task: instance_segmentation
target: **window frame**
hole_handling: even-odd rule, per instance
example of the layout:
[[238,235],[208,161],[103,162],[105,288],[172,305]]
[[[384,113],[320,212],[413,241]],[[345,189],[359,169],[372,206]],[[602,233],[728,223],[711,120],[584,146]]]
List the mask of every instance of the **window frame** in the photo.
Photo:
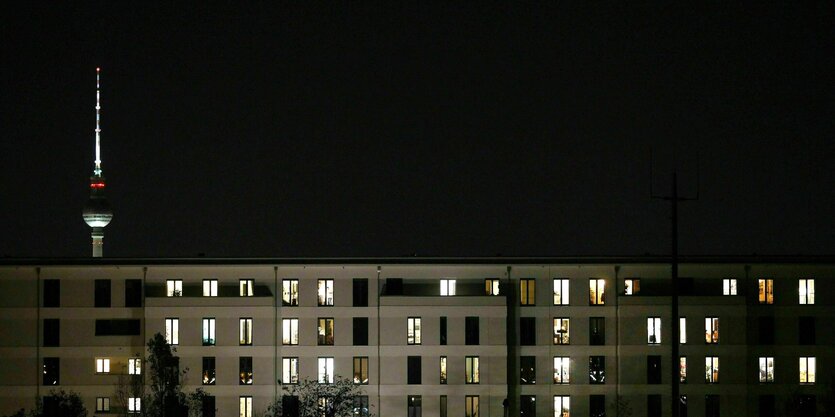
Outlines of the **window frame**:
[[254,323],[252,317],[240,317],[239,320],[239,346],[253,346],[253,332]]
[[570,282],[568,278],[553,278],[553,305],[570,305]]
[[202,385],[216,385],[216,375],[217,371],[216,362],[216,357],[212,356],[204,356],[201,361],[202,365],[202,370],[201,377]]
[[759,356],[758,359],[758,382],[762,384],[763,383],[774,383],[775,371],[774,356]]
[[203,293],[203,297],[218,297],[218,279],[202,279]]
[[104,374],[110,374],[110,370],[111,360],[109,357],[96,357],[95,360],[95,373],[99,375]]
[[282,307],[299,307],[299,279],[291,278],[282,279]]
[[[317,358],[318,369],[317,378],[317,382],[320,384],[334,384],[334,369],[335,371],[334,357],[330,356],[326,357],[321,356]],[[322,368],[323,366],[325,370],[323,373]]]
[[809,278],[802,278],[798,280],[799,305],[815,305],[815,279]]
[[166,297],[183,297],[183,279],[166,279]]
[[456,294],[457,279],[453,278],[441,278],[440,281],[440,296],[455,296]]
[[624,295],[629,296],[637,295],[640,291],[640,278],[624,278]]
[[553,398],[554,413],[554,417],[566,417],[570,416],[570,395],[554,395]]
[[480,397],[477,395],[465,395],[465,417],[479,417],[480,409]]
[[[589,355],[589,385],[596,385],[605,384],[606,380],[606,355]],[[600,377],[597,379],[595,379],[595,373]],[[593,364],[597,368],[596,371],[593,367]]]
[[166,340],[170,345],[174,346],[179,345],[179,317],[166,317],[165,320],[165,336]]
[[252,411],[253,396],[239,396],[239,417],[252,417],[253,414]]
[[536,278],[522,278],[519,280],[520,296],[520,306],[536,306]]
[[282,383],[289,385],[295,385],[299,383],[299,357],[282,357]]
[[369,356],[353,356],[353,383],[356,385],[369,385]]
[[720,380],[719,377],[719,356],[705,356],[705,384],[718,384]]
[[723,296],[734,296],[738,295],[738,282],[737,278],[723,278]]
[[570,357],[566,356],[553,356],[553,384],[558,385],[565,385],[570,384]]
[[254,297],[254,278],[240,278],[239,281],[239,297]]
[[439,356],[439,382],[442,386],[448,384],[448,379],[447,356]]
[[816,356],[800,356],[799,359],[799,383],[803,385],[812,385],[816,384]]
[[216,346],[216,317],[204,317],[202,320],[202,346]]
[[500,295],[500,279],[496,278],[485,278],[485,295],[492,296],[496,296]]
[[254,381],[254,365],[252,356],[239,356],[239,385],[253,385]]
[[335,345],[335,338],[334,334],[335,328],[335,319],[332,317],[319,317],[317,321],[317,346],[331,346]]
[[282,318],[282,346],[294,346],[299,345],[299,318]]
[[774,282],[773,278],[759,278],[757,282],[758,282],[758,303],[761,304],[770,305],[774,304]]
[[566,317],[554,317],[552,322],[553,326],[553,345],[570,345],[570,318]]
[[480,361],[479,356],[465,356],[465,384],[480,384]]
[[687,356],[680,356],[679,359],[679,382],[683,384],[687,382]]
[[[647,318],[647,345],[661,345],[662,341],[661,328],[661,318],[658,316],[651,316]],[[653,337],[655,339],[653,342]]]
[[687,317],[679,317],[679,344],[683,344],[682,345],[687,343],[686,318]]
[[110,411],[110,398],[108,397],[96,397],[96,405],[95,412],[98,413],[109,413]]
[[317,282],[317,305],[320,307],[332,307],[335,305],[334,294],[334,278],[320,278]]
[[421,317],[407,317],[407,345],[422,345],[422,332]]
[[129,375],[141,375],[142,371],[142,358],[129,358],[127,367]]
[[141,397],[129,397],[128,400],[128,413],[131,414],[138,414],[142,412],[141,403]]
[[705,317],[705,344],[719,344],[720,337],[719,328],[719,317]]
[[589,306],[596,306],[605,305],[606,297],[606,283],[605,279],[601,278],[589,278]]

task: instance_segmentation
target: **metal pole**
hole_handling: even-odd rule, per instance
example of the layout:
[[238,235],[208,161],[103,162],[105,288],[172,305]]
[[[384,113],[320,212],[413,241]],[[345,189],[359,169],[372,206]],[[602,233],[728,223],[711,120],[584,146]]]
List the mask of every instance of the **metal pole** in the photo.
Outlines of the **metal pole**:
[[679,417],[680,377],[679,347],[680,331],[679,326],[678,274],[678,238],[677,225],[678,221],[677,210],[678,197],[677,188],[677,176],[674,170],[672,177],[672,213],[671,217],[672,223],[672,267],[671,282],[672,304],[672,335],[671,339],[672,347],[671,369],[672,381],[672,417]]

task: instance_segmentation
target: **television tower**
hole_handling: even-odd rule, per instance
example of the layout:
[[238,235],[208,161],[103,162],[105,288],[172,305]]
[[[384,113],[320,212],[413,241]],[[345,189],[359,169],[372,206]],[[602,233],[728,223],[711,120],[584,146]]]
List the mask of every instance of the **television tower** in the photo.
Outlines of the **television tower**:
[[102,257],[103,253],[103,244],[104,228],[109,224],[113,217],[113,213],[109,203],[105,196],[105,179],[102,175],[101,165],[100,148],[100,68],[96,67],[96,108],[95,147],[95,157],[93,174],[90,178],[90,196],[83,210],[83,218],[87,225],[91,227],[92,245],[92,257]]

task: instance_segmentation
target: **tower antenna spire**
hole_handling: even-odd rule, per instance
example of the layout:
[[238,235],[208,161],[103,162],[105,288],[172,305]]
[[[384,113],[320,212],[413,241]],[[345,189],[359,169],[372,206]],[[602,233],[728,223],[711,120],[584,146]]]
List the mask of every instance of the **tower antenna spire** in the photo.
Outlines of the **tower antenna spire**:
[[100,134],[101,130],[100,125],[100,67],[96,67],[96,108],[95,147],[95,157],[93,174],[90,178],[90,196],[83,210],[83,219],[91,229],[92,245],[92,257],[103,257],[103,241],[104,229],[110,222],[113,216],[113,212],[105,195],[105,190],[106,184],[105,179],[102,175],[100,152]]
[[100,101],[100,67],[96,67],[96,116],[95,139],[95,162],[94,175],[100,177],[102,172],[101,167],[100,144],[100,134],[101,130],[100,125],[100,108],[101,110]]

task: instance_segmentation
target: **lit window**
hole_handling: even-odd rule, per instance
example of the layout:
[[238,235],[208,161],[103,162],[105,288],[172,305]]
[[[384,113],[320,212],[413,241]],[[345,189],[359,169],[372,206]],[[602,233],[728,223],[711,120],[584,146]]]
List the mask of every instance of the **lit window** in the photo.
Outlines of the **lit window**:
[[253,396],[239,396],[239,417],[252,417],[252,402]]
[[658,317],[648,317],[647,320],[647,326],[648,344],[661,344],[661,319]]
[[137,397],[129,397],[128,400],[128,412],[131,413],[140,413],[141,411],[141,398]]
[[334,357],[318,357],[318,377],[317,381],[321,384],[330,384],[334,382]]
[[554,396],[554,417],[570,417],[570,396]]
[[407,345],[417,345],[421,344],[421,317],[409,317],[407,320]]
[[589,384],[605,384],[605,356],[589,356]]
[[774,383],[774,357],[759,357],[759,383]]
[[816,381],[816,357],[800,357],[799,362],[799,382],[803,384],[814,384]]
[[500,283],[499,279],[485,279],[485,291],[486,295],[499,295]]
[[526,306],[531,306],[535,305],[535,279],[520,279],[520,301],[521,305]]
[[554,357],[554,384],[568,384],[570,381],[569,370],[570,362],[569,357]]
[[215,357],[202,357],[202,381],[203,385],[215,385],[216,381],[216,361]]
[[368,376],[368,357],[353,357],[353,384],[368,384],[369,381]]
[[760,304],[773,304],[773,296],[774,298],[773,289],[773,279],[758,279],[758,300]]
[[203,297],[218,297],[218,279],[203,279]]
[[165,333],[166,341],[171,345],[179,345],[179,318],[165,318],[166,328],[166,335]]
[[569,318],[553,318],[553,338],[554,336],[553,342],[555,345],[564,344],[569,344],[570,328],[570,322]]
[[719,357],[705,357],[705,383],[719,383]]
[[684,317],[680,317],[679,322],[679,343],[682,344],[686,344],[687,340],[686,325],[686,318]]
[[334,318],[318,318],[318,345],[334,345]]
[[445,356],[441,356],[440,359],[440,384],[447,384],[447,357]]
[[589,297],[590,305],[601,305],[605,304],[605,279],[589,279]]
[[141,359],[139,358],[130,358],[128,361],[128,374],[133,375],[140,375],[142,371],[142,366]]
[[252,334],[253,318],[239,318],[239,345],[252,345]]
[[250,297],[254,296],[254,279],[239,279],[239,290],[240,288],[239,295],[242,297]]
[[176,279],[170,279],[166,281],[167,287],[167,297],[177,297],[182,296],[182,280]]
[[625,279],[624,286],[624,295],[634,295],[639,293],[640,289],[640,279],[634,278],[629,279]]
[[723,279],[723,295],[737,295],[737,279],[733,278],[729,278],[727,279]]
[[334,410],[334,398],[327,396],[318,396],[318,415],[322,417],[328,416],[332,414],[332,410]]
[[682,383],[686,383],[687,375],[687,360],[686,356],[682,356],[680,357],[679,366],[679,374],[680,382]]
[[471,396],[469,395],[465,397],[465,417],[479,417],[479,396]]
[[282,338],[282,345],[299,345],[298,322],[298,318],[288,318],[286,319],[282,319],[282,327],[283,331]]
[[282,383],[287,384],[297,384],[299,381],[299,357],[283,357],[282,360]]
[[799,304],[804,305],[810,305],[815,304],[815,285],[814,279],[799,279]]
[[440,279],[440,296],[452,296],[456,295],[456,279]]
[[253,366],[252,357],[239,357],[239,365],[240,385],[251,385],[253,382]]
[[96,358],[96,373],[109,373],[110,371],[110,359],[108,358]]
[[465,382],[468,384],[479,384],[480,379],[479,366],[479,356],[467,356],[465,359],[465,369],[466,375]]
[[96,412],[109,412],[110,410],[110,398],[108,397],[97,397],[96,400]]
[[318,306],[333,306],[334,304],[333,292],[334,280],[332,279],[318,279]]
[[554,305],[569,305],[569,279],[554,279],[553,284],[554,297],[553,302]]
[[203,346],[212,346],[216,344],[215,333],[215,327],[216,323],[215,318],[203,318],[202,323],[202,342]]
[[299,290],[299,283],[298,279],[283,279],[282,282],[282,302],[283,306],[298,306],[299,296],[298,292]]
[[705,340],[707,344],[715,344],[719,342],[719,317],[705,317]]

